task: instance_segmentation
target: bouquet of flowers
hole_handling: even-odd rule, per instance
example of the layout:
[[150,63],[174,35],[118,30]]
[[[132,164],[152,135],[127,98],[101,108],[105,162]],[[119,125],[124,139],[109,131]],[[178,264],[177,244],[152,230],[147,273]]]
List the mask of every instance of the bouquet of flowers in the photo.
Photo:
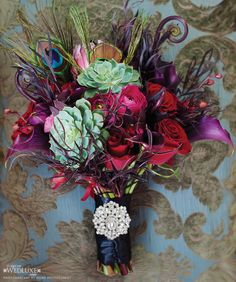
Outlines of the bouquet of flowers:
[[[29,100],[27,111],[22,115],[9,109],[4,110],[9,114],[20,115],[13,127],[12,144],[5,159],[10,162],[20,157],[30,157],[40,163],[46,163],[56,172],[51,180],[52,188],[56,189],[69,184],[79,184],[85,187],[84,201],[90,196],[94,198],[96,206],[93,220],[95,228],[98,253],[97,270],[109,276],[117,274],[125,275],[132,270],[130,241],[128,229],[130,224],[129,207],[130,197],[137,184],[147,180],[148,175],[153,174],[166,176],[177,175],[178,170],[172,167],[174,157],[179,154],[186,155],[191,152],[191,143],[201,139],[217,140],[232,144],[229,134],[221,126],[219,121],[211,115],[212,102],[206,101],[204,88],[213,84],[215,79],[222,77],[219,73],[213,73],[214,64],[211,50],[207,51],[198,65],[195,58],[189,65],[186,74],[178,75],[173,62],[166,61],[162,58],[160,49],[163,42],[180,43],[186,38],[188,31],[186,22],[178,16],[170,16],[161,21],[154,35],[151,35],[147,17],[140,12],[130,18],[127,13],[121,20],[112,23],[113,35],[112,42],[101,41],[95,42],[89,38],[89,21],[86,9],[73,6],[69,9],[68,19],[70,23],[66,31],[61,28],[58,20],[56,30],[47,25],[48,33],[43,33],[41,27],[32,26],[23,15],[21,21],[26,40],[20,41],[7,38],[3,43],[17,58],[15,82],[19,92]],[[77,32],[79,45],[73,44],[72,24]]]

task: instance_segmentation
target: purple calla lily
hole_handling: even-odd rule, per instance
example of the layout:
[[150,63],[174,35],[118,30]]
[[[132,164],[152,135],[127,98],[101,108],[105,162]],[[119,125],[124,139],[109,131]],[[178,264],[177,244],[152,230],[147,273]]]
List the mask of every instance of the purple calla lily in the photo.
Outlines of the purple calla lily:
[[38,152],[46,154],[49,154],[49,139],[48,134],[45,134],[43,129],[46,118],[50,115],[51,111],[50,112],[49,106],[41,103],[37,104],[30,102],[26,111],[15,123],[13,127],[13,132],[12,137],[13,143],[9,149],[7,153],[6,160],[13,155],[17,153],[28,152]]
[[194,127],[192,127],[188,134],[188,136],[191,142],[197,141],[200,140],[214,140],[223,142],[233,146],[233,143],[230,136],[229,132],[222,128],[222,127],[219,120],[215,118],[208,116],[206,116],[201,118],[200,122]]
[[153,79],[151,80],[154,82],[164,86],[170,90],[172,90],[174,91],[180,82],[180,79],[176,72],[176,69],[172,62],[171,63],[167,63],[160,61],[159,66],[155,72],[155,75]]
[[48,134],[45,134],[41,125],[36,125],[33,130],[30,136],[24,137],[23,137],[19,135],[14,141],[12,145],[9,149],[7,153],[6,160],[10,157],[16,153],[23,152],[39,152],[46,155],[50,154],[49,147],[49,145],[50,147]]

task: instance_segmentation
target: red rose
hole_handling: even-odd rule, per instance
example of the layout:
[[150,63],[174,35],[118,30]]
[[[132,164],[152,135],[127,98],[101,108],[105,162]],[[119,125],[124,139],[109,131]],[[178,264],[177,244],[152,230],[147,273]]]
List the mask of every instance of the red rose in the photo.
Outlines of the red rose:
[[167,118],[162,120],[156,124],[156,130],[160,133],[161,133],[164,138],[164,146],[166,150],[170,150],[177,149],[177,152],[184,155],[190,152],[191,150],[191,145],[186,134],[184,130],[181,126],[176,120],[172,120],[172,119]]
[[133,144],[125,139],[127,137],[123,128],[117,129],[116,127],[109,132],[110,134],[110,136],[107,141],[107,149],[108,151],[112,156],[121,157],[129,153],[130,148],[134,145]]
[[122,91],[118,101],[121,105],[121,107],[118,113],[122,113],[123,114],[125,113],[127,109],[132,113],[130,114],[139,114],[141,110],[142,112],[147,106],[147,102],[146,98],[143,93],[139,90],[138,86],[134,85],[128,85],[122,89]]
[[168,112],[168,113],[176,111],[178,107],[177,108],[178,99],[175,95],[170,92],[164,87],[158,84],[156,84],[149,82],[147,85],[147,91],[148,97],[151,97],[158,93],[160,93],[160,97],[154,105],[153,105],[156,111],[157,110],[163,113]]
[[147,97],[149,97],[149,98],[153,96],[159,92],[164,88],[162,85],[153,83],[152,82],[148,82],[147,85]]
[[169,112],[167,113],[174,112],[172,113],[176,112],[177,108],[177,104],[178,100],[176,96],[173,94],[167,91],[165,91],[160,98],[157,104],[158,108],[159,111],[164,113],[165,112]]
[[108,158],[106,165],[107,169],[112,169],[113,165],[117,170],[122,170],[127,165],[131,163],[134,157],[135,156],[132,156],[130,151],[133,146],[133,143],[125,139],[129,137],[127,136],[125,130],[122,128],[114,128],[109,132],[110,136],[107,141],[107,150],[110,155]]

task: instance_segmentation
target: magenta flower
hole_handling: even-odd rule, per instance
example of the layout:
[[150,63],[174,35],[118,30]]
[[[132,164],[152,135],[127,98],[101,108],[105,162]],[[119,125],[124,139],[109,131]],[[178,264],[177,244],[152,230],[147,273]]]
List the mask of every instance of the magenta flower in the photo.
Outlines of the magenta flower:
[[119,103],[121,104],[121,107],[118,113],[123,113],[127,112],[133,115],[136,115],[144,111],[144,110],[147,106],[147,102],[146,98],[142,92],[140,91],[138,86],[134,85],[129,85],[123,88],[119,99]]

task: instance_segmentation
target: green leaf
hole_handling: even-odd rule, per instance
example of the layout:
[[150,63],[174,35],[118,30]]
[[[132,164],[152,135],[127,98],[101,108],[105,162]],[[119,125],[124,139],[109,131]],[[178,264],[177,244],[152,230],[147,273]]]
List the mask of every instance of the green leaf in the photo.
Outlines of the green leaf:
[[101,131],[101,135],[105,141],[106,140],[108,139],[110,135],[108,131],[106,129],[102,129]]
[[89,89],[85,91],[84,96],[86,99],[89,98],[93,98],[98,92],[98,90],[96,89]]

